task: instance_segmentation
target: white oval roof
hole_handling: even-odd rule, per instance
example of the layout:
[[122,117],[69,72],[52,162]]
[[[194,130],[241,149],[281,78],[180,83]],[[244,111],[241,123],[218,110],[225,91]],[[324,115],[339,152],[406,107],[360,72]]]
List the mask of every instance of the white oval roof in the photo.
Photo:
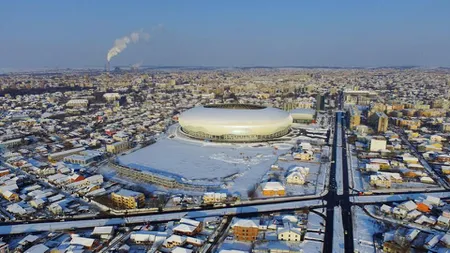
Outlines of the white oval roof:
[[265,135],[274,133],[286,128],[292,124],[292,117],[288,112],[275,108],[241,109],[234,109],[215,107],[205,107],[202,106],[193,108],[182,113],[179,118],[179,122],[182,128],[188,129],[192,131],[199,131],[213,135],[233,134],[240,135]]

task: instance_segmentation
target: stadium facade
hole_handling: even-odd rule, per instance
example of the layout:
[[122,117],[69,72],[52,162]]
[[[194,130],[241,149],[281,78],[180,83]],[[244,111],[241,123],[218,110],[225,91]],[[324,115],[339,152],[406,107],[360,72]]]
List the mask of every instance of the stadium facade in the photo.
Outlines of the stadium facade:
[[288,112],[278,109],[261,106],[244,104],[215,104],[195,107],[182,113],[179,118],[179,122],[183,133],[193,138],[224,142],[254,142],[272,140],[283,136],[289,133],[293,119]]

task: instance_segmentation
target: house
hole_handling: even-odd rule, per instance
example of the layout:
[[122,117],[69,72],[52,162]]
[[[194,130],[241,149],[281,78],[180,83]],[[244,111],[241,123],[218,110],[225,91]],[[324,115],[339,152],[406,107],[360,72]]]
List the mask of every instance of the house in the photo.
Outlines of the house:
[[259,222],[257,223],[256,221],[248,219],[244,219],[234,218],[231,227],[235,236],[238,241],[255,241],[258,235],[259,231]]
[[392,241],[388,241],[383,243],[383,252],[386,253],[405,253],[409,252],[409,249],[401,246]]
[[186,244],[189,244],[197,247],[201,247],[204,243],[204,241],[200,239],[188,236],[186,238]]
[[207,192],[206,192],[203,196],[203,201],[205,204],[222,203],[226,201],[227,200],[227,196],[226,193]]
[[442,226],[440,227],[448,228],[450,224],[450,218],[445,217],[441,215],[441,216],[438,217],[437,221],[437,225]]
[[408,212],[406,216],[406,219],[409,220],[413,220],[420,216],[421,215],[423,214],[417,210],[413,210],[409,212]]
[[175,235],[176,234],[172,235],[164,241],[163,246],[167,248],[172,248],[177,246],[181,246],[185,244],[186,242],[186,238],[185,236]]
[[450,218],[450,210],[447,209],[442,211],[442,216],[449,218]]
[[271,197],[272,196],[284,196],[285,194],[285,187],[279,182],[266,182],[261,185],[263,195]]
[[365,164],[365,167],[366,171],[378,172],[380,169],[380,165],[378,164],[373,164],[367,163],[369,164]]
[[278,228],[277,231],[277,236],[278,240],[283,241],[296,241],[300,242],[301,240],[301,230],[300,228],[292,227],[290,223],[287,223],[287,227]]
[[428,217],[424,215],[422,215],[414,221],[415,223],[420,224],[425,224],[423,223],[430,225],[435,225],[436,223],[436,219],[432,217]]
[[170,252],[175,253],[192,253],[193,251],[193,250],[181,247],[176,247]]
[[406,235],[407,236],[405,236],[408,241],[411,242],[415,239],[420,232],[420,230],[416,229],[410,229]]
[[63,206],[56,202],[54,203],[53,203],[46,208],[54,214],[62,214],[64,210]]
[[373,152],[378,152],[386,150],[386,146],[387,142],[385,138],[381,136],[374,136],[370,141],[370,151]]
[[180,224],[179,224],[173,228],[173,232],[176,234],[182,235],[186,235],[190,236],[195,235],[201,232],[202,228],[202,223],[198,221],[190,219],[184,218],[183,217],[180,221]]
[[381,175],[370,175],[370,185],[377,187],[390,188],[392,183],[390,179],[385,176]]
[[305,175],[304,175],[298,171],[294,171],[290,173],[286,176],[286,182],[289,184],[296,184],[301,185],[305,184]]
[[450,166],[441,166],[442,173],[446,175],[450,175]]
[[450,248],[450,234],[446,233],[440,240],[443,245],[448,248]]
[[441,237],[442,236],[438,235],[431,234],[425,239],[425,243],[424,246],[426,249],[430,249],[434,247],[435,247],[435,246],[439,241]]
[[0,177],[2,177],[9,174],[11,172],[7,169],[0,169]]
[[112,238],[114,233],[114,227],[112,226],[103,226],[99,227],[95,227],[92,233],[92,235],[94,235],[98,236],[102,239],[107,240]]
[[313,152],[309,150],[303,150],[305,151],[293,153],[293,158],[297,160],[306,161],[310,161],[314,159]]
[[3,196],[3,197],[7,200],[11,202],[15,202],[19,201],[19,196],[18,194],[14,192],[9,190],[6,190],[2,192]]
[[43,208],[43,207],[46,202],[45,200],[41,198],[36,198],[38,199],[34,199],[30,201],[29,202],[30,206],[34,207],[35,208],[39,208],[37,209]]
[[413,211],[411,210],[415,210],[417,209],[417,205],[413,202],[415,201],[410,200],[408,201],[403,203],[398,206],[398,207],[407,211],[408,212]]
[[389,172],[378,172],[378,175],[382,175],[382,176],[386,177],[394,183],[402,183],[403,181],[403,180],[400,174],[399,173]]
[[401,156],[404,163],[405,162],[407,164],[417,164],[419,163],[419,159],[417,157],[413,156],[411,154],[407,153],[406,153]]
[[70,245],[77,245],[82,246],[88,249],[92,249],[96,241],[95,239],[88,238],[77,236],[72,236],[72,240],[70,241]]
[[149,231],[135,231],[130,234],[130,240],[137,244],[143,244],[152,243],[165,240],[167,236],[167,232]]
[[38,244],[31,247],[24,252],[25,253],[45,253],[50,252],[50,249],[48,247],[41,243],[42,244]]
[[[102,175],[97,174],[84,179],[84,180],[79,181],[71,183],[68,186],[67,184],[67,188],[72,189],[79,189],[83,187],[85,187],[92,184],[99,185],[103,183],[104,182],[103,177]],[[69,179],[70,181],[70,176]]]
[[428,201],[430,203],[435,206],[439,206],[441,203],[441,202],[440,198],[432,196],[428,196],[426,197],[426,201]]
[[390,168],[390,164],[389,160],[376,158],[372,158],[369,163],[372,164],[379,164],[381,170],[385,170]]
[[397,219],[402,219],[406,218],[407,214],[407,211],[403,209],[397,208],[399,207],[394,207],[392,210],[392,212],[393,216]]
[[435,182],[431,177],[425,176],[423,177],[421,177],[420,180],[421,183],[431,184],[435,184]]
[[431,210],[429,206],[423,203],[418,203],[417,206],[417,210],[424,213],[429,213]]
[[380,207],[380,211],[384,214],[386,215],[391,214],[392,210],[391,206],[384,204]]
[[21,216],[24,216],[29,215],[36,212],[36,210],[30,206],[23,202],[17,202],[19,203],[14,203],[10,205],[7,206],[6,210],[11,213]]

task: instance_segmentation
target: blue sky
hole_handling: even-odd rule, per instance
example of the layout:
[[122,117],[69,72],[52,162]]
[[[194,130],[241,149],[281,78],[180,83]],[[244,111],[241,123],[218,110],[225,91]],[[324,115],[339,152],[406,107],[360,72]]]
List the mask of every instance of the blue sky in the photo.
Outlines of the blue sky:
[[[450,0],[436,1],[306,1],[292,0],[274,1],[254,0],[200,1],[169,1],[51,1],[41,0],[37,1],[3,1],[0,7],[0,68],[75,67],[103,66],[109,49],[113,46],[114,40],[141,29],[151,34],[150,40],[131,45],[111,61],[111,65],[128,65],[141,62],[145,65],[245,66],[263,65],[272,66],[300,65],[305,66],[375,66],[398,65],[450,66]],[[163,29],[153,29],[159,24],[163,24]]]

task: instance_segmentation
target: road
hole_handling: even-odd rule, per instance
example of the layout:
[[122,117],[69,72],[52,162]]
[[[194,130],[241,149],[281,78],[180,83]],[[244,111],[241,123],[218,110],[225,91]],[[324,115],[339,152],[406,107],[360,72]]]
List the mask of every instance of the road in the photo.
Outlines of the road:
[[[325,235],[324,240],[327,243],[324,243],[323,252],[326,253],[333,252],[334,221],[333,219],[334,215],[334,211],[336,204],[337,195],[336,188],[336,157],[337,135],[336,131],[334,134],[332,156],[332,164],[330,169],[330,173],[328,193],[323,197],[327,202]],[[338,119],[336,119],[335,128],[336,130],[338,123]]]
[[[343,124],[344,124],[344,115],[341,111],[336,113],[335,131],[333,144],[332,165],[330,172],[329,189],[328,193],[324,198],[327,202],[327,212],[325,238],[325,242],[323,252],[339,252],[343,250],[337,247],[341,247],[341,244],[333,241],[337,240],[335,231],[340,231],[342,228],[333,227],[337,224],[342,224],[344,233],[344,242],[345,252],[354,252],[353,239],[353,227],[351,210],[350,193],[348,170],[346,155],[346,149],[344,149],[345,135]],[[342,222],[337,222],[334,217],[336,217],[335,210],[339,210],[339,213],[342,218]]]
[[234,216],[243,214],[248,215],[252,214],[257,215],[263,213],[270,213],[280,211],[286,211],[297,210],[307,208],[314,208],[323,207],[323,201],[319,198],[315,200],[312,200],[271,204],[257,205],[242,207],[230,207],[214,209],[206,209],[194,211],[180,211],[168,213],[141,215],[126,217],[120,217],[101,219],[91,219],[70,221],[48,222],[12,224],[4,224],[0,225],[0,235],[27,233],[47,231],[66,230],[73,228],[90,228],[98,226],[118,225],[131,224],[136,224],[149,222],[158,223],[169,221],[178,220],[184,217],[194,218],[229,215]]

